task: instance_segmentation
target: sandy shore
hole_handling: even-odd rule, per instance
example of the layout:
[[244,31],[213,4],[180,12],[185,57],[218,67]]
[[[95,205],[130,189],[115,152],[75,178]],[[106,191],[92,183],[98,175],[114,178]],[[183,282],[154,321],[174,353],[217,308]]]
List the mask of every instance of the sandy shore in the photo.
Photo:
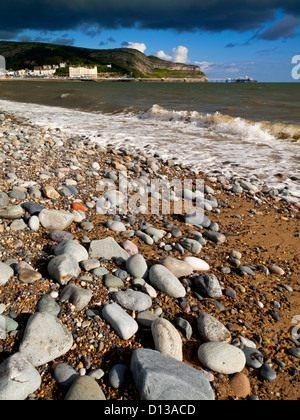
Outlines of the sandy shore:
[[[264,363],[269,365],[276,374],[276,379],[271,382],[263,379],[259,370],[248,366],[243,369],[251,388],[249,395],[265,400],[299,400],[300,390],[300,361],[290,353],[290,349],[299,349],[299,335],[295,335],[296,317],[300,315],[299,206],[269,196],[267,191],[243,191],[238,195],[231,192],[232,186],[219,174],[195,174],[190,168],[148,156],[146,152],[106,149],[82,138],[69,138],[61,132],[33,127],[26,122],[6,116],[0,124],[0,191],[9,195],[9,206],[30,202],[52,209],[73,211],[75,202],[80,201],[86,208],[86,220],[72,223],[67,229],[79,243],[88,249],[91,241],[112,237],[120,244],[128,239],[134,243],[150,267],[165,257],[180,258],[191,256],[203,259],[210,265],[210,272],[218,278],[223,291],[222,298],[212,299],[204,295],[200,302],[194,282],[197,272],[180,280],[186,289],[186,301],[182,302],[158,290],[150,310],[174,324],[176,318],[181,317],[190,323],[194,334],[188,340],[181,330],[183,361],[198,370],[209,370],[199,362],[197,351],[202,342],[197,327],[197,320],[201,311],[216,318],[231,332],[232,344],[237,344],[239,335],[251,340],[263,356]],[[51,246],[57,244],[49,239],[50,231],[41,226],[35,231],[28,227],[29,216],[25,217],[25,227],[17,231],[12,230],[12,220],[0,219],[0,261],[9,263],[25,261],[41,274],[41,279],[31,283],[20,281],[16,272],[5,285],[0,285],[0,305],[4,308],[2,313],[17,322],[18,326],[0,341],[0,364],[18,351],[28,319],[36,312],[37,303],[43,295],[52,293],[61,307],[59,319],[73,335],[73,346],[66,354],[37,368],[42,379],[41,386],[28,397],[34,399],[64,399],[69,390],[58,384],[53,372],[58,364],[65,363],[72,367],[78,375],[88,374],[100,368],[105,375],[97,381],[107,400],[139,400],[139,392],[129,373],[121,389],[114,389],[108,375],[114,365],[122,363],[129,368],[133,352],[140,348],[155,348],[151,330],[141,326],[136,334],[128,340],[123,340],[101,315],[104,304],[112,299],[112,290],[106,287],[103,278],[82,269],[81,274],[68,283],[92,290],[92,298],[87,307],[78,312],[69,302],[58,302],[63,288],[49,276],[47,269],[51,254]],[[183,237],[193,239],[195,230],[205,236],[207,229],[201,230],[185,223],[184,215],[139,215],[133,220],[120,214],[120,220],[126,227],[126,232],[115,232],[107,228],[106,221],[114,217],[96,214],[96,200],[99,196],[99,181],[107,176],[109,170],[125,170],[130,179],[137,179],[142,172],[152,178],[161,177],[187,179],[203,179],[207,187],[205,197],[217,199],[218,208],[205,213],[219,228],[219,232],[225,235],[226,243],[219,244],[207,239],[200,253],[196,255],[186,249],[180,252]],[[230,385],[231,375],[210,372],[213,376],[211,384],[217,400],[237,399],[236,392]],[[155,228],[166,232],[162,239],[148,246],[134,233],[147,223]],[[230,261],[230,253],[235,250],[242,254],[240,262],[243,267],[252,267],[255,276],[245,275]],[[45,187],[50,186],[57,192],[66,184],[75,186],[77,193],[69,196],[62,194],[47,195]],[[126,266],[119,266],[112,260],[99,262],[111,274],[120,268],[126,272]],[[268,275],[257,268],[261,266],[269,268],[274,264],[282,270]],[[133,277],[127,273],[122,290],[132,288]],[[172,232],[171,224],[180,230],[181,236],[177,238]],[[32,182],[41,195],[30,194],[30,187]],[[22,199],[17,193],[11,195],[12,190],[25,193]],[[136,320],[137,312],[126,311]]]

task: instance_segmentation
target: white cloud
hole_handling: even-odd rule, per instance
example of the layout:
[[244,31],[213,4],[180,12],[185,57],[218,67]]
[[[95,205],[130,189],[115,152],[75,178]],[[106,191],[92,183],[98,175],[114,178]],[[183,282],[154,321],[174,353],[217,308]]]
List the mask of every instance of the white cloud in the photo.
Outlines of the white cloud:
[[173,49],[172,52],[172,57],[173,61],[181,63],[185,63],[189,62],[188,57],[188,48],[183,46],[178,46],[178,47]]
[[189,62],[188,55],[188,48],[183,46],[179,46],[175,48],[174,47],[170,55],[167,54],[162,50],[156,53],[156,56],[164,60],[176,62],[181,63],[187,63]]
[[212,69],[210,68],[216,64],[213,63],[203,61],[205,62],[203,62],[195,61],[195,64],[201,67],[201,70],[204,72],[206,72]]
[[214,77],[219,78],[225,78],[232,75],[236,77],[238,73],[241,76],[251,72],[256,64],[257,63],[249,61],[217,63],[202,61],[204,62],[194,61],[196,65],[200,66],[202,71],[212,78]]
[[159,58],[165,60],[170,61],[172,60],[172,56],[166,55],[164,51],[162,50],[158,52],[157,51],[156,56]]
[[143,43],[126,42],[125,41],[122,45],[126,48],[136,49],[137,50],[143,53],[144,53],[147,48],[147,46]]

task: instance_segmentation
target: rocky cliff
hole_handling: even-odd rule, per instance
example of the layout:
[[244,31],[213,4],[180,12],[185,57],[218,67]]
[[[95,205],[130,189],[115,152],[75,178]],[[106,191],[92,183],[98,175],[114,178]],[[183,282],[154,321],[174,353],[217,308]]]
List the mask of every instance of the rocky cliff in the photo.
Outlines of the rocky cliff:
[[99,50],[65,46],[52,44],[12,42],[0,41],[0,55],[6,57],[7,69],[20,70],[18,69],[27,68],[31,69],[35,66],[58,64],[65,62],[69,65],[92,65],[105,66],[109,64],[112,66],[111,71],[116,71],[122,74],[127,74],[136,77],[191,77],[195,78],[200,77],[205,78],[199,67],[185,64],[168,62],[152,56],[148,57],[144,54],[136,50],[124,48],[105,50]]

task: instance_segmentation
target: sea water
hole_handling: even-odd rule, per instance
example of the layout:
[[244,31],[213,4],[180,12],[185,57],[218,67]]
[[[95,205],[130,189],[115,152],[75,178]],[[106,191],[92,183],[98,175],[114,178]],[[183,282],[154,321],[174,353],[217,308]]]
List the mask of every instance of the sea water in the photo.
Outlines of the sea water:
[[[159,154],[163,158],[174,158],[183,163],[191,165],[194,169],[209,172],[220,170],[226,176],[240,176],[279,188],[287,187],[294,196],[300,197],[300,85],[296,83],[286,84],[267,83],[247,84],[161,83],[119,83],[115,82],[95,83],[42,81],[0,81],[0,110],[27,118],[33,123],[44,127],[59,128],[71,134],[83,135],[104,145],[133,147]],[[278,177],[280,173],[286,177]]]

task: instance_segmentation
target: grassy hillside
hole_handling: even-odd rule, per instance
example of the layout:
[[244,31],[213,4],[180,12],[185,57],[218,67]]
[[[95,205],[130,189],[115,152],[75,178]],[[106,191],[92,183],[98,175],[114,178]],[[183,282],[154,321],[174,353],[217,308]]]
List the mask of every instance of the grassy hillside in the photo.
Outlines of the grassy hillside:
[[[18,70],[25,68],[33,69],[34,66],[49,65],[58,65],[62,62],[66,62],[68,66],[71,65],[98,65],[99,71],[114,72],[131,75],[134,77],[200,77],[204,75],[197,66],[192,66],[177,64],[162,60],[152,56],[148,57],[137,50],[124,48],[107,50],[99,50],[52,44],[14,42],[0,41],[0,54],[6,58],[7,69]],[[109,64],[113,67],[110,69],[106,67]]]

